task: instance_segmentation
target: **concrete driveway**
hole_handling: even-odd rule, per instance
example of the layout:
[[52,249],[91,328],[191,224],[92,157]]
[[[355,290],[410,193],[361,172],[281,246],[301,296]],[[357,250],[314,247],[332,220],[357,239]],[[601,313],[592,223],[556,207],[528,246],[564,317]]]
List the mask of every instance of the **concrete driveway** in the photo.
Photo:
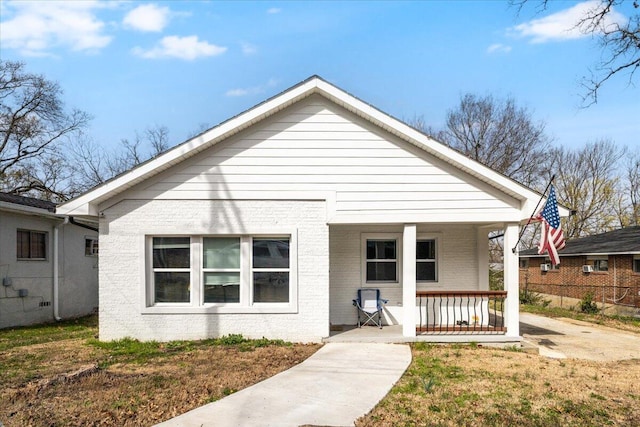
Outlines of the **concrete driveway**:
[[630,359],[640,359],[640,334],[635,334],[571,319],[554,319],[527,313],[520,313],[520,331],[525,341],[538,347],[540,355],[553,358],[572,358],[599,361],[612,361]]

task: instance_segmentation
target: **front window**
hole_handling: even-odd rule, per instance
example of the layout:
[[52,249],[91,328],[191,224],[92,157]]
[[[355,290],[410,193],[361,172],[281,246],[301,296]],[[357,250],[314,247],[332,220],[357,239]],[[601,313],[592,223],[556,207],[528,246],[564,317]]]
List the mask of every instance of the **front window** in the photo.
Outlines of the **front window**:
[[46,260],[47,246],[47,233],[45,232],[28,230],[17,230],[17,246],[16,251],[17,255],[17,259],[26,260]]
[[433,238],[429,240],[418,240],[416,246],[416,280],[419,282],[433,282],[437,280],[436,246],[436,242]]
[[519,261],[519,268],[522,269],[528,269],[529,267],[529,259],[527,258],[520,258]]
[[190,303],[190,237],[153,237],[153,269],[154,303]]
[[254,238],[252,242],[252,268],[253,290],[253,301],[258,303],[267,302],[289,302],[290,247],[290,243],[289,239],[260,239]]
[[240,285],[241,263],[240,238],[203,238],[203,271],[204,303],[240,303]]
[[241,312],[253,306],[256,311],[269,312],[273,310],[280,312],[290,312],[295,306],[297,298],[296,280],[295,239],[289,234],[276,237],[243,235],[239,236],[220,235],[216,236],[148,236],[146,300],[148,306],[157,306],[161,309],[170,311],[181,310],[185,307],[201,309],[205,312]]
[[634,256],[633,263],[633,272],[636,273],[640,273],[640,256]]
[[398,276],[397,239],[386,240],[368,239],[366,242],[366,282],[398,282]]

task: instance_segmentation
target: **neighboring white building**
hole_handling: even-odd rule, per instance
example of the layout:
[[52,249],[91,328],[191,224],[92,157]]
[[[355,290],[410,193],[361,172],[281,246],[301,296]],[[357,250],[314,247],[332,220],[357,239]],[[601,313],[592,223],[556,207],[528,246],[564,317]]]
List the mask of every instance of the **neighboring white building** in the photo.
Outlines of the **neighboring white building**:
[[51,202],[4,193],[0,194],[0,328],[19,326],[77,317],[92,313],[98,307],[98,269],[97,246],[98,239],[97,222],[73,221],[54,213],[55,204]]
[[506,308],[496,315],[494,296],[488,290],[488,231],[504,228],[507,249],[517,241],[519,222],[526,220],[540,195],[470,159],[315,76],[57,208],[59,214],[100,219],[100,339],[107,340],[129,337],[150,340],[198,339],[236,333],[255,338],[265,337],[299,341],[318,341],[329,335],[330,325],[356,324],[356,312],[351,302],[360,286],[380,288],[387,302],[384,313],[386,324],[401,324],[407,340],[426,330],[424,339],[493,340],[518,340],[518,257],[509,250],[505,251]]

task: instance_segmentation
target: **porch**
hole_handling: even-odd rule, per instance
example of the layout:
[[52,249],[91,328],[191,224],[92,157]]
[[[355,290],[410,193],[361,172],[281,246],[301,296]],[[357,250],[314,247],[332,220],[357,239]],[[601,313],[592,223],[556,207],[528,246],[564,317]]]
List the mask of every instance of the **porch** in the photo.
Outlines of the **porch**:
[[[505,230],[505,247],[511,247],[518,238],[518,224],[435,224],[369,225],[345,224],[338,226],[330,226],[330,339],[347,339],[395,342],[429,341],[434,342],[516,342],[520,340],[518,321],[518,257],[509,250],[504,252],[505,285],[502,291],[489,290],[488,232],[500,227]],[[347,326],[356,324],[356,311],[351,302],[360,288],[378,288],[383,299],[388,300],[383,309],[383,331],[353,330]],[[383,243],[388,251],[381,257],[377,251]],[[375,275],[380,270],[385,271],[385,280],[379,280]]]
[[397,324],[386,325],[381,329],[374,326],[364,326],[360,328],[352,325],[332,325],[329,337],[324,339],[325,342],[379,342],[383,343],[426,342],[452,343],[473,341],[487,343],[511,343],[520,341],[520,336],[507,336],[504,308],[507,291],[417,291],[416,296],[416,319],[415,336],[407,336],[403,330],[403,325]]
[[364,343],[397,343],[420,342],[445,343],[469,343],[469,342],[505,344],[510,343],[517,343],[521,342],[521,337],[512,337],[504,335],[483,335],[481,340],[476,339],[474,335],[458,334],[439,334],[431,335],[423,334],[412,337],[408,337],[403,335],[402,325],[386,325],[381,329],[374,326],[364,326],[360,328],[353,325],[340,325],[332,330],[329,337],[323,339],[323,342]]

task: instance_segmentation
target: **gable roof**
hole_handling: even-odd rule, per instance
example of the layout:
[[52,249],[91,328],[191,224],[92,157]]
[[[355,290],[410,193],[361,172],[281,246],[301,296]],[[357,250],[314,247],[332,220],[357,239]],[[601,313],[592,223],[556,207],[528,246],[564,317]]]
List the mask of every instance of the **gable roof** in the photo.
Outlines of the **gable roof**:
[[[312,95],[317,94],[409,143],[471,175],[521,202],[523,212],[529,213],[540,198],[540,194],[436,141],[421,132],[366,103],[317,76],[313,76],[308,79],[240,114],[140,165],[118,176],[59,206],[57,212],[64,215],[97,216],[99,204],[183,161],[201,152],[255,124]],[[561,216],[567,216],[570,211],[560,206]]]
[[[571,240],[567,240],[565,248],[558,252],[559,256],[596,255],[625,254],[640,254],[640,226],[633,226],[599,234]],[[519,252],[521,257],[543,257],[547,255],[539,255],[536,248]]]
[[51,212],[55,211],[56,204],[52,202],[44,200],[28,197],[12,194],[10,193],[0,192],[0,202],[10,203],[11,204],[41,209]]

